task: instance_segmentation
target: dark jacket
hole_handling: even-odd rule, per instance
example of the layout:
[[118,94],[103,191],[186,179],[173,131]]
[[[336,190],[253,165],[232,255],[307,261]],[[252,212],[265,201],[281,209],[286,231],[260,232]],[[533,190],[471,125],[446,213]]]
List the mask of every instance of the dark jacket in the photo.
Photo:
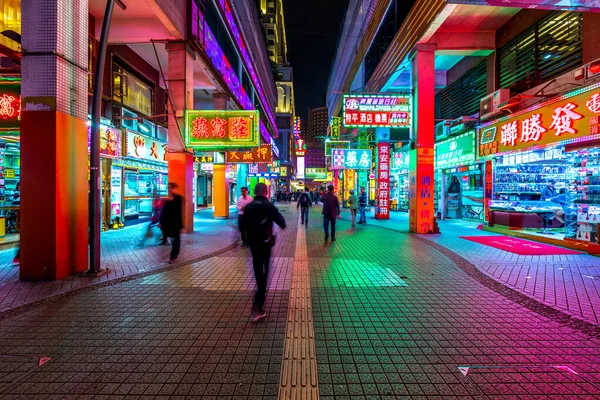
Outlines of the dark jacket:
[[174,195],[173,199],[169,199],[164,204],[160,216],[161,229],[166,237],[176,237],[183,228],[183,198],[179,195]]
[[[311,195],[308,193],[302,193],[298,199],[297,208],[301,207],[303,208],[307,208],[311,207],[312,201]],[[306,196],[306,201],[307,203],[308,204],[304,205],[301,203],[303,198],[305,198]]]
[[328,218],[336,218],[340,213],[340,207],[338,198],[332,193],[328,193],[322,196],[322,201],[323,205],[322,212],[323,215]]
[[547,186],[545,186],[541,191],[541,200],[544,201],[547,199],[550,199],[557,196],[558,194],[556,189],[555,188],[551,188]]
[[245,207],[244,214],[246,223],[248,242],[250,246],[255,246],[263,244],[269,240],[273,233],[273,221],[284,230],[286,226],[286,221],[277,208],[263,196],[255,196],[253,201]]
[[365,192],[359,194],[359,206],[366,206],[368,201],[367,194],[366,190]]

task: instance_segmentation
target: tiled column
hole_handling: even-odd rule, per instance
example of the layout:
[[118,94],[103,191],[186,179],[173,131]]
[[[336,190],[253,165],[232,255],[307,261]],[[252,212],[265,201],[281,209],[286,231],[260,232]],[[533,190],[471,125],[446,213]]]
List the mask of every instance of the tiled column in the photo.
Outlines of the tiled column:
[[[213,174],[213,201],[214,217],[219,218],[229,218],[230,194],[229,180],[226,171],[226,164],[219,165],[215,164]],[[223,93],[213,93],[214,109],[217,110],[228,110],[228,96]]]
[[410,211],[409,215],[410,231],[414,233],[432,233],[434,225],[434,195],[433,191],[434,185],[433,151],[434,143],[434,106],[435,84],[435,47],[430,45],[418,45],[416,54],[413,60],[413,135],[413,139],[416,148],[410,152]]
[[193,109],[193,56],[183,43],[169,43],[166,47],[168,54],[168,81],[170,102],[169,109],[173,106],[176,116],[171,111],[168,116],[169,140],[169,156],[168,160],[169,176],[169,181],[177,184],[180,192],[184,197],[185,201],[184,208],[184,229],[188,232],[193,231],[194,204],[193,197],[193,181],[194,177],[193,164],[193,153],[185,148],[182,135],[185,128],[183,116],[183,110]]
[[21,166],[21,255],[20,278],[30,280],[55,280],[86,270],[88,266],[88,129],[87,125],[88,99],[88,0],[23,0],[21,4],[22,10],[22,45],[25,50],[22,63]]

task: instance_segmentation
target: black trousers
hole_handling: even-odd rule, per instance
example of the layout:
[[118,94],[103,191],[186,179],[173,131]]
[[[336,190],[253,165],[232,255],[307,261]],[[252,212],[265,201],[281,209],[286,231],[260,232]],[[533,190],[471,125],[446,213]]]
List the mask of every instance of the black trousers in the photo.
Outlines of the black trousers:
[[172,240],[171,242],[172,244],[172,249],[170,255],[170,259],[173,260],[179,257],[181,242],[180,233],[176,233],[178,234],[174,234],[170,235]]
[[253,313],[258,313],[264,311],[263,308],[265,300],[266,294],[270,260],[271,252],[271,247],[264,244],[250,245],[253,262],[253,266],[257,288],[253,305]]
[[336,234],[336,217],[332,217],[324,216],[323,218],[323,222],[325,237],[328,238],[329,236],[329,224],[331,224],[331,238],[335,240]]
[[242,243],[247,243],[247,232],[246,221],[244,215],[242,214],[243,215],[238,215],[238,228],[240,232]]

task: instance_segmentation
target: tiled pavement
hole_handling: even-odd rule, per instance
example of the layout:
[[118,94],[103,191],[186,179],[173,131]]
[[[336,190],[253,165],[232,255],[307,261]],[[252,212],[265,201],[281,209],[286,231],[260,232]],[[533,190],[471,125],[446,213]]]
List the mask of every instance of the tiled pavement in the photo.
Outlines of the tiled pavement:
[[[268,319],[254,325],[249,322],[253,285],[247,250],[238,248],[207,260],[74,296],[0,321],[0,398],[9,400],[88,399],[275,399],[280,392],[287,330],[291,322],[290,287],[303,262],[308,264],[309,303],[307,319],[313,321],[318,388],[321,399],[447,399],[451,398],[512,399],[600,399],[600,338],[531,310],[484,286],[424,240],[372,226],[353,228],[345,221],[339,221],[338,242],[323,244],[320,218],[315,210],[305,235],[297,235],[296,215],[287,210],[289,229],[280,233],[273,260],[272,277],[267,302]],[[52,357],[50,361],[38,367],[40,356]],[[457,368],[470,368],[465,378]]]
[[[459,236],[497,235],[493,233],[477,229],[478,224],[460,221],[441,221],[440,225],[441,235],[420,235],[421,238],[447,248],[470,262],[483,272],[499,282],[548,306],[562,310],[572,316],[594,324],[600,324],[600,257],[586,255],[522,256],[462,239]],[[368,225],[377,225],[404,233],[408,233],[408,213],[393,212],[389,221],[379,221],[368,217]]]
[[[19,266],[10,265],[16,250],[8,250],[0,251],[0,314],[56,295],[64,294],[93,285],[106,284],[140,274],[146,274],[159,269],[166,268],[171,246],[158,246],[158,230],[156,229],[157,238],[147,239],[144,245],[140,247],[140,239],[145,235],[147,224],[140,224],[119,230],[102,233],[102,266],[108,270],[107,274],[97,277],[90,277],[83,275],[72,276],[59,281],[49,282],[31,282],[19,281]],[[201,259],[219,250],[226,249],[237,242],[237,234],[231,221],[213,219],[210,210],[195,214],[195,232],[182,236],[182,250],[179,258],[179,262],[188,262]]]

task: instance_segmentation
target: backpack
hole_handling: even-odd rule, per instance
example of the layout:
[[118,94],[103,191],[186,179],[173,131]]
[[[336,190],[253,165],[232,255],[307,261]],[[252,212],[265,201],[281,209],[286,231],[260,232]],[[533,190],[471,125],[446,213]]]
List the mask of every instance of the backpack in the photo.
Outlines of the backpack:
[[300,205],[303,207],[307,207],[309,206],[309,202],[308,195],[305,193],[303,193],[300,198]]

